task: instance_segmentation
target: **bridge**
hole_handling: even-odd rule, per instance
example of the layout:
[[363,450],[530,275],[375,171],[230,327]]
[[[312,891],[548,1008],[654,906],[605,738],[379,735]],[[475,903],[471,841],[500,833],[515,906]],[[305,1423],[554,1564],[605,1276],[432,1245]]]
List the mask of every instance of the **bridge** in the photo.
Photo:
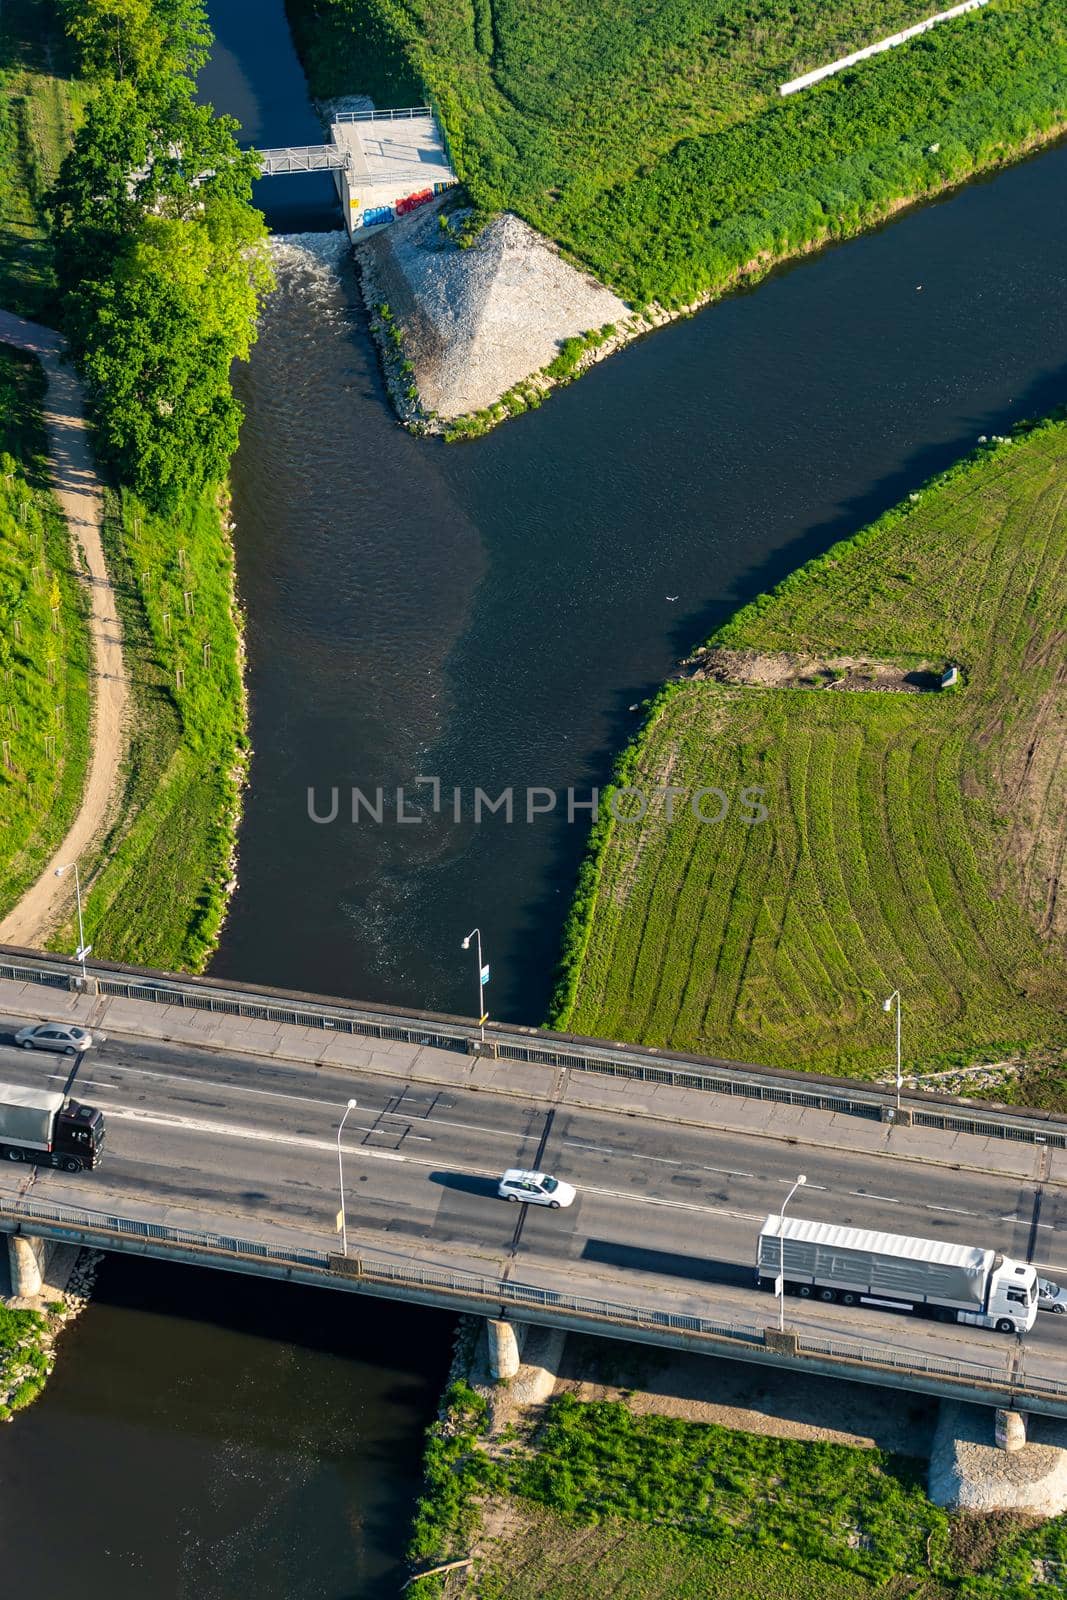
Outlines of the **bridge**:
[[351,151],[332,145],[324,145],[274,148],[259,151],[261,166],[261,176],[267,176],[320,171],[343,171],[351,166]]
[[[9,1163],[0,1173],[0,1231],[7,1232],[17,1291],[33,1293],[48,1241],[61,1240],[485,1315],[501,1373],[517,1366],[516,1325],[538,1323],[1067,1418],[1062,1319],[1044,1314],[1025,1339],[866,1309],[789,1300],[782,1334],[773,1301],[752,1286],[756,1234],[801,1170],[806,1173],[805,1216],[986,1245],[1067,1277],[1067,1118],[982,1107],[948,1096],[908,1095],[900,1108],[885,1088],[514,1027],[476,1025],[456,1019],[99,963],[84,980],[73,961],[0,948],[0,1080],[65,1089],[104,1110],[109,1130],[103,1166],[81,1176]],[[508,1166],[548,1168],[578,1185],[579,1199],[568,1211],[509,1206],[495,1199],[496,1178]],[[15,1050],[12,1033],[27,1020],[77,1020],[97,1031],[97,1045],[76,1061]],[[342,1191],[347,1231],[337,1236]]]

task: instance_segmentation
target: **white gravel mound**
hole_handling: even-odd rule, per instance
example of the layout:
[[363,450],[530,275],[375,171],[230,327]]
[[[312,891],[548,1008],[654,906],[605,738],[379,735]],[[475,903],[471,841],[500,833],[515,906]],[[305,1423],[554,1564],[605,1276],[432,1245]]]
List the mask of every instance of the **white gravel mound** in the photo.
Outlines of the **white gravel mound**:
[[1067,1424],[1032,1414],[1028,1419],[1028,1443],[1012,1453],[995,1446],[993,1409],[944,1400],[935,1434],[929,1469],[929,1494],[936,1505],[978,1513],[1006,1509],[1032,1512],[1049,1518],[1067,1511]]
[[487,407],[517,383],[540,371],[556,357],[564,340],[627,318],[626,304],[597,281],[565,262],[551,244],[515,216],[505,213],[488,222],[470,248],[463,249],[439,224],[440,203],[426,206],[368,238],[359,249],[366,299],[387,303],[405,335],[404,354],[412,363],[423,406],[446,420]]

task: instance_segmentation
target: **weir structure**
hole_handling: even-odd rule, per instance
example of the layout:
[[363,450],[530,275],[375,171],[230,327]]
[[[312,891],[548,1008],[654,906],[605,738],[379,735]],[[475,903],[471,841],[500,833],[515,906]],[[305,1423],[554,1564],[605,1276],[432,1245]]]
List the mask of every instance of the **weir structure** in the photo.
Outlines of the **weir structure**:
[[271,148],[259,152],[262,177],[326,171],[333,172],[349,237],[361,236],[388,224],[457,184],[443,132],[430,105],[392,110],[369,110],[338,113],[331,124],[329,145]]

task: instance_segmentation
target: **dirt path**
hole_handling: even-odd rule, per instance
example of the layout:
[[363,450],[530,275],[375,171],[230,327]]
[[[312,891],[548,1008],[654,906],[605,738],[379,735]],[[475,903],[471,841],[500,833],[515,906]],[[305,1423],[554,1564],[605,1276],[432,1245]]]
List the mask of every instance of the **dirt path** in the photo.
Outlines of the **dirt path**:
[[[81,806],[64,840],[42,874],[0,924],[0,942],[28,946],[40,945],[68,910],[74,894],[73,875],[56,878],[55,867],[84,856],[110,819],[125,749],[125,719],[128,689],[119,616],[104,557],[100,531],[102,494],[91,451],[80,382],[63,360],[65,342],[59,334],[0,310],[0,341],[32,354],[40,360],[47,380],[44,414],[53,487],[70,529],[72,561],[77,572],[87,571],[91,594],[89,623],[92,648],[93,705],[91,753]],[[85,559],[77,559],[79,545]]]

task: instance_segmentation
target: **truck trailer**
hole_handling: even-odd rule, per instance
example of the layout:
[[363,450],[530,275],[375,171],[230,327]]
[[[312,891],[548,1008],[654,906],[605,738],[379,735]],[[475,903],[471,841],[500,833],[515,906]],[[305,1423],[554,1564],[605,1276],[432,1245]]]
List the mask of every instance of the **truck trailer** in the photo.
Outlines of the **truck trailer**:
[[773,1215],[767,1217],[759,1237],[756,1274],[758,1287],[777,1293],[779,1274],[783,1280],[781,1291],[826,1302],[881,1307],[1012,1333],[1029,1331],[1036,1320],[1038,1305],[1037,1269],[1009,1258],[993,1250],[817,1222]]
[[92,1168],[99,1164],[105,1133],[103,1112],[69,1099],[61,1092],[0,1084],[0,1158],[14,1162],[29,1161],[74,1172]]

